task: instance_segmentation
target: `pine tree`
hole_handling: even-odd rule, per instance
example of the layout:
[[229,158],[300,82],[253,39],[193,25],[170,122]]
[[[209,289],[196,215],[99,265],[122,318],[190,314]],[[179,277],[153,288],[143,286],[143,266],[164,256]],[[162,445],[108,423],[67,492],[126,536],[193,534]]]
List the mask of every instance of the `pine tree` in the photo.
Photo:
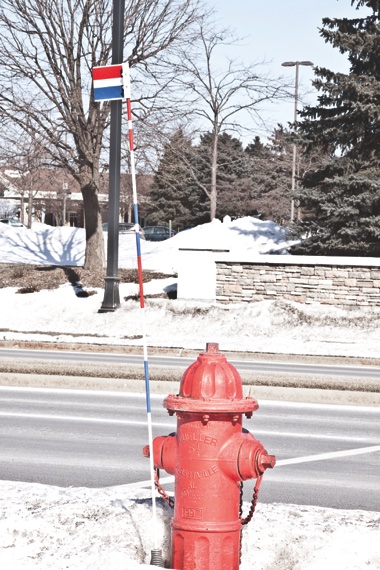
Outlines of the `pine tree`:
[[146,218],[146,225],[167,225],[171,219],[173,229],[182,229],[203,223],[208,222],[208,204],[206,204],[206,196],[194,181],[194,172],[197,168],[196,154],[190,139],[180,128],[171,138],[164,148],[162,156],[155,174],[151,192],[149,196],[149,205],[145,206]]
[[[216,209],[216,217],[221,219],[226,215],[236,218],[255,213],[254,211],[250,189],[249,170],[248,160],[240,140],[224,132],[218,136],[218,159],[217,166],[216,187],[218,199]],[[201,138],[198,148],[199,166],[199,182],[207,188],[211,188],[211,165],[212,133],[205,133]]]
[[314,106],[307,106],[300,112],[301,120],[297,125],[300,141],[311,150],[317,146],[326,154],[326,158],[318,168],[310,170],[303,179],[303,187],[299,194],[300,203],[315,214],[310,227],[310,235],[295,252],[300,253],[367,256],[380,254],[380,0],[352,0],[351,4],[357,9],[366,7],[373,11],[369,16],[349,19],[324,19],[321,34],[324,40],[348,56],[350,70],[348,74],[335,73],[324,68],[317,68],[314,84],[319,92],[318,103]]
[[268,143],[264,145],[258,136],[246,147],[245,151],[249,159],[250,170],[251,192],[254,206],[258,215],[263,219],[270,219],[282,224],[287,222],[290,217],[290,201],[292,162],[292,148],[289,139],[289,132],[285,130],[279,125],[273,132]]
[[249,143],[245,149],[245,151],[248,155],[249,156],[253,158],[258,158],[262,156],[265,152],[266,148],[265,144],[261,141],[260,137],[256,135],[254,138],[252,143]]

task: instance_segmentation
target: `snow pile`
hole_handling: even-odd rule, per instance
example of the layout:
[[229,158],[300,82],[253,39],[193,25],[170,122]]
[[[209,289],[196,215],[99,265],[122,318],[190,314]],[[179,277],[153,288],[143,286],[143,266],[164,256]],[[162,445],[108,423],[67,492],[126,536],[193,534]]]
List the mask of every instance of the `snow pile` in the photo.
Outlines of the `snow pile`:
[[170,240],[163,242],[156,248],[150,251],[145,251],[144,267],[154,269],[155,264],[173,271],[178,271],[178,254],[179,249],[206,249],[228,251],[238,254],[242,252],[255,254],[257,255],[274,253],[278,254],[287,253],[287,249],[295,242],[287,239],[287,230],[272,221],[262,221],[253,217],[245,217],[231,222],[227,217],[223,223],[216,219],[211,222],[180,233]]
[[[287,240],[285,229],[270,221],[264,222],[252,217],[246,217],[232,222],[227,220],[223,223],[217,220],[179,233],[172,239],[162,242],[152,242],[141,240],[143,267],[169,273],[178,271],[178,248],[195,248],[228,249],[232,251],[249,251],[259,254],[284,251],[292,243]],[[54,227],[36,223],[31,230],[23,228],[15,228],[0,224],[0,262],[19,263],[32,263],[81,266],[84,262],[85,246],[85,232],[82,228]],[[136,250],[135,235],[119,234],[119,266],[125,268],[136,267]],[[107,233],[105,233],[105,244],[107,241]]]
[[[99,489],[77,488],[62,488],[32,484],[1,482],[2,491],[0,499],[0,557],[2,570],[26,569],[83,570],[133,570],[149,567],[151,551],[154,547],[151,530],[152,522],[151,500],[147,491],[127,486]],[[270,570],[277,568],[284,570],[318,570],[322,568],[338,570],[359,570],[380,568],[380,547],[378,536],[380,512],[349,511],[279,504],[266,505],[258,503],[253,520],[243,529],[242,560],[240,570]],[[173,512],[160,498],[157,502],[157,534],[164,561],[170,561],[170,520]]]
[[190,247],[199,248],[206,247],[212,249],[228,249],[231,251],[249,251],[262,254],[284,249],[289,246],[291,242],[287,239],[287,230],[272,221],[262,221],[253,217],[246,217],[231,221],[227,216],[223,223],[216,219],[209,223],[204,224],[192,229],[179,233],[171,243],[182,248]]
[[42,224],[34,224],[32,229],[12,227],[5,224],[0,223],[0,262],[15,263],[67,265],[83,265],[84,260],[85,242],[85,234],[84,229],[79,228],[61,227],[53,227]]

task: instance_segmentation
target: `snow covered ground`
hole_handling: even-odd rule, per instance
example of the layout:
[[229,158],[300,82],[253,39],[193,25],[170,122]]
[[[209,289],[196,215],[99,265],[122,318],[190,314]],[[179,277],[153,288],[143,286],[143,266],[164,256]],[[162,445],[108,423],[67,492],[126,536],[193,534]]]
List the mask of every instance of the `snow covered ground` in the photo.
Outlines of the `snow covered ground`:
[[[174,238],[161,242],[141,241],[143,269],[155,269],[166,273],[177,272],[179,249],[185,247],[206,247],[223,249],[227,248],[237,252],[242,250],[257,253],[283,253],[291,242],[287,241],[285,229],[270,221],[262,221],[252,217],[246,217],[238,220],[221,222],[217,220],[177,234]],[[32,230],[9,227],[5,224],[0,224],[0,262],[55,264],[60,265],[83,265],[85,250],[85,237],[84,230],[80,228],[60,227],[53,228],[43,224],[35,223]],[[120,234],[119,267],[136,267],[136,249],[134,235]]]
[[[103,489],[63,488],[3,481],[0,486],[0,569],[5,570],[23,569],[134,570],[149,564],[152,542],[150,491],[136,487],[124,486]],[[207,341],[219,342],[221,350],[378,357],[380,310],[348,310],[299,305],[288,302],[263,302],[248,306],[222,306],[148,298],[146,316],[149,345],[203,349]],[[351,570],[380,569],[380,512],[349,511],[279,504],[265,505],[259,503],[253,520],[243,532],[242,570]],[[16,295],[16,288],[0,289],[0,326],[2,339],[27,339],[139,345],[142,332],[139,303],[128,299],[116,313],[97,313],[102,301],[102,291],[87,298],[76,297],[72,286],[68,284],[54,291],[43,291],[27,295]],[[170,273],[178,269],[178,247],[223,245],[237,252],[242,249],[258,253],[285,252],[287,243],[284,231],[273,223],[246,218],[229,223],[214,222],[182,233],[170,240],[160,243],[142,242],[142,267]],[[59,228],[37,225],[31,230],[10,228],[0,223],[0,262],[82,265],[84,257],[84,233],[82,229]],[[165,560],[169,559],[170,510],[158,500],[157,529]],[[120,267],[136,267],[135,236],[122,235],[120,242]],[[144,289],[147,295],[175,286],[175,278],[148,283]],[[135,285],[120,284],[121,299],[137,292]]]
[[[2,570],[36,569],[73,570],[139,570],[149,564],[153,541],[151,505],[148,491],[124,486],[101,489],[75,488],[62,488],[33,484],[2,482],[0,500],[0,561]],[[243,537],[241,570],[372,570],[380,568],[380,553],[379,536],[380,512],[349,511],[281,504],[263,504],[259,501],[253,519],[243,530]],[[164,560],[170,559],[169,542],[171,509],[159,499],[157,506],[157,533]]]
[[[165,299],[149,299],[149,295],[176,287],[176,277],[148,282],[144,287],[144,293],[148,297],[145,314],[148,345],[153,346],[192,348],[203,350],[207,341],[219,342],[221,351],[239,351],[368,357],[377,356],[380,339],[380,308],[343,309],[329,306],[305,305],[284,301],[265,301],[252,304],[235,304],[230,306]],[[68,283],[56,290],[37,292],[32,295],[15,295],[16,288],[0,289],[0,300],[2,310],[0,316],[1,337],[5,340],[66,341],[134,345],[141,345],[142,325],[139,301],[127,300],[115,313],[97,313],[103,301],[103,291],[99,289],[96,294],[87,298],[76,297],[72,286]],[[233,222],[222,223],[215,221],[184,232],[169,240],[157,243],[141,240],[143,268],[156,270],[170,274],[177,271],[179,248],[194,247],[228,247],[231,251],[256,253],[285,252],[288,244],[284,230],[272,222],[263,222],[254,218],[243,218]],[[17,230],[0,223],[0,262],[82,265],[84,260],[84,230],[77,228],[54,228],[37,224],[33,230]],[[120,267],[131,268],[137,267],[135,236],[121,234],[119,251]],[[120,299],[138,293],[138,285],[120,283]]]

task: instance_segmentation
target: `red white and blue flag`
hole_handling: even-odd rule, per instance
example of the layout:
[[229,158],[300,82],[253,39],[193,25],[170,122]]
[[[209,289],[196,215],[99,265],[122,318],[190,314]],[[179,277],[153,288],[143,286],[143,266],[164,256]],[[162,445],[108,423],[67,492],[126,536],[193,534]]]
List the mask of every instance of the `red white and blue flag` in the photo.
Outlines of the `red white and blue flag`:
[[95,101],[116,100],[125,98],[124,87],[125,78],[123,78],[123,64],[118,64],[116,65],[112,65],[93,68],[92,72],[94,91],[94,97]]

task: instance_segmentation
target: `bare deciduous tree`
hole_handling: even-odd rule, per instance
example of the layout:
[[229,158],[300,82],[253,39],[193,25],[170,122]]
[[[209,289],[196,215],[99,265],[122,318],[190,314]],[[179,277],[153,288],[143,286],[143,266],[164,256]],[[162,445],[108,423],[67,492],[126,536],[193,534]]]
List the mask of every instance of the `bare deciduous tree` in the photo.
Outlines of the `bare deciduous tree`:
[[1,154],[7,159],[6,165],[8,170],[12,172],[11,178],[13,187],[20,200],[20,221],[29,228],[31,228],[33,216],[34,204],[34,200],[40,191],[44,191],[48,189],[47,185],[48,181],[47,177],[43,175],[43,169],[46,164],[46,158],[43,147],[40,143],[40,138],[37,134],[34,139],[22,132],[18,139],[12,141],[10,137],[5,134],[3,138],[7,141],[8,145],[0,150]]
[[0,198],[0,218],[10,218],[17,215],[17,207],[9,200],[2,198]]
[[[104,252],[98,196],[99,186],[99,168],[104,146],[104,137],[109,125],[110,104],[106,103],[100,105],[94,102],[91,87],[91,68],[109,64],[111,55],[112,0],[2,0],[0,10],[0,113],[10,139],[13,133],[23,131],[33,138],[38,134],[45,152],[52,166],[64,168],[78,181],[83,197],[86,237],[85,268],[99,270],[104,266]],[[153,74],[154,65],[162,52],[169,52],[184,39],[198,17],[198,0],[126,0],[125,15],[125,59],[142,74],[141,85],[146,87],[148,74],[152,79],[151,85],[160,83],[158,75]],[[146,105],[154,98],[154,92],[150,90]],[[136,82],[134,94],[140,85]]]
[[[196,181],[210,200],[210,220],[215,218],[217,205],[218,140],[220,134],[224,131],[240,134],[246,129],[243,125],[244,120],[250,119],[250,123],[263,125],[261,114],[264,103],[280,98],[287,98],[288,94],[283,80],[270,77],[268,74],[260,74],[259,69],[265,62],[246,65],[238,61],[224,57],[220,52],[223,47],[236,45],[237,39],[227,30],[217,31],[208,29],[206,24],[201,22],[199,32],[201,46],[195,45],[193,51],[183,51],[176,67],[176,77],[174,84],[180,90],[182,99],[187,98],[188,115],[190,119],[198,118],[201,130],[212,132],[210,152],[211,160],[210,185]],[[226,65],[216,64],[222,60]]]

